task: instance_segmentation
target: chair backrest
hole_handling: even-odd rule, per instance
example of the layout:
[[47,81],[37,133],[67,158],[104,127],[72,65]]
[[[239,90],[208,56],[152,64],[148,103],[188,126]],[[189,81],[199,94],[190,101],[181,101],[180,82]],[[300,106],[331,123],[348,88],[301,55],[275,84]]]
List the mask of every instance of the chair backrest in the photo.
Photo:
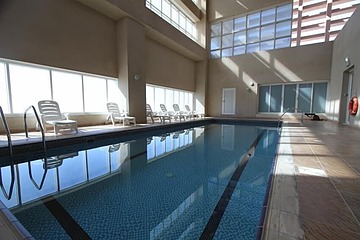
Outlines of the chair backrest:
[[168,112],[165,105],[164,104],[160,104],[160,109],[161,107],[162,112],[167,113]]
[[153,114],[153,112],[151,106],[148,104],[146,104],[146,115],[149,116]]
[[180,112],[180,109],[178,104],[173,104],[174,111],[176,112]]
[[191,112],[190,107],[187,105],[185,105],[185,107],[186,111]]
[[107,104],[107,108],[109,113],[111,113],[113,117],[123,117],[124,115],[122,112],[121,114],[119,108],[117,104],[118,103],[110,102],[108,103]]
[[56,101],[50,100],[42,100],[38,102],[38,108],[42,117],[44,121],[56,121],[63,120],[63,118],[60,110],[59,105]]

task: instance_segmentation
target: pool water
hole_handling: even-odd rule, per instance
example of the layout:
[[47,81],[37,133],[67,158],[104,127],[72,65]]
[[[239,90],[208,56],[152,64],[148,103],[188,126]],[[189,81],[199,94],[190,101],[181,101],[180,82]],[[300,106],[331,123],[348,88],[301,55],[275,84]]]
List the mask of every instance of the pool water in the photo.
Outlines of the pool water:
[[[54,156],[44,166],[44,160],[40,159],[15,165],[16,173],[14,188],[11,199],[7,200],[1,195],[0,199],[14,214],[35,239],[206,239],[210,236],[216,239],[256,239],[262,220],[269,180],[273,167],[278,139],[277,130],[258,126],[212,124],[210,125],[161,134],[125,142]],[[1,168],[3,179],[10,179],[10,167]],[[4,187],[10,187],[8,182]]]

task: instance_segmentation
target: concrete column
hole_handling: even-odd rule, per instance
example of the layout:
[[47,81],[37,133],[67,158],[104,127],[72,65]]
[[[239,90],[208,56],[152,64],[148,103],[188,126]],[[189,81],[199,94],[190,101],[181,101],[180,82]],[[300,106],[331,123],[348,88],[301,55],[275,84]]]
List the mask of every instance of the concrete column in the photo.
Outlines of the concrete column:
[[125,18],[118,21],[116,26],[117,30],[117,46],[119,87],[121,94],[121,102],[119,107],[129,110],[129,115],[136,117],[137,123],[146,123],[146,112],[145,108],[146,100],[145,61],[145,30],[143,26],[137,22],[129,18]]

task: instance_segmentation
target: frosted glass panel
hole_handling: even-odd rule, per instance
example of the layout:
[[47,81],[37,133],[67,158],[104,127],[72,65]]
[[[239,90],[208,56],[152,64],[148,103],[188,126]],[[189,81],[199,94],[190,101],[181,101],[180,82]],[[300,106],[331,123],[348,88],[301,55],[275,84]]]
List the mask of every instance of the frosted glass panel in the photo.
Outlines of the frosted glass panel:
[[327,92],[327,83],[316,83],[314,84],[314,88],[313,107],[313,112],[318,113],[324,113],[325,111],[326,102]]
[[[284,107],[283,111],[285,111],[289,108],[295,108],[296,98],[296,84],[293,84],[289,85],[285,85],[284,88]],[[290,109],[289,112],[295,112],[295,110],[294,109]]]
[[[102,78],[86,76],[83,77],[84,85],[84,94],[85,108],[85,112],[106,112],[107,110],[106,105],[107,101],[106,90],[106,79]],[[118,107],[121,108],[121,106]]]
[[[50,75],[50,71],[45,69],[26,66],[21,65],[9,64],[10,76],[12,98],[13,108],[13,113],[24,113],[25,109],[31,105],[37,106],[38,101],[43,100],[51,100]],[[20,97],[25,96],[27,97]]]
[[53,95],[53,99],[59,103],[60,108],[62,112],[83,112],[83,107],[82,84],[82,78],[80,74],[78,74],[56,71],[52,71]]
[[312,84],[299,84],[299,88],[298,103],[298,108],[302,110],[304,112],[310,112],[311,100],[311,98]]
[[271,86],[271,90],[270,105],[270,112],[279,112],[281,111],[281,107],[282,91],[282,86],[280,85],[276,86]]
[[270,101],[270,87],[268,86],[260,86],[259,89],[259,112],[267,112],[269,111]]
[[5,113],[10,113],[8,98],[8,94],[7,87],[6,68],[4,63],[0,63],[0,105]]

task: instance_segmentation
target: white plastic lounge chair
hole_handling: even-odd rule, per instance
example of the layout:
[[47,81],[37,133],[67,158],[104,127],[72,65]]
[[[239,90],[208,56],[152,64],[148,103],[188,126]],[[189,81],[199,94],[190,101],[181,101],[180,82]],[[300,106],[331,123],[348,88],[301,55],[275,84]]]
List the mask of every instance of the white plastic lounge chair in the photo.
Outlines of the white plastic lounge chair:
[[43,100],[38,102],[38,107],[39,111],[40,111],[42,124],[45,131],[46,133],[46,125],[50,125],[54,127],[54,131],[56,135],[59,133],[60,129],[69,129],[75,131],[76,133],[78,132],[77,123],[76,121],[68,119],[68,115],[63,115],[60,110],[59,106],[57,102],[52,100]]
[[128,115],[124,112],[121,113],[119,109],[117,104],[112,102],[108,102],[110,103],[107,103],[107,107],[109,114],[107,119],[110,117],[111,120],[113,125],[115,126],[116,121],[118,120],[120,124],[122,121],[122,125],[125,126],[125,123],[133,123],[135,127],[136,125],[136,119],[135,117],[127,116]]
[[154,114],[150,105],[148,104],[146,104],[146,117],[150,117],[152,122],[153,124],[154,122]]
[[175,115],[179,117],[180,121],[181,121],[182,118],[185,122],[186,118],[190,118],[191,116],[191,114],[186,113],[188,112],[181,111],[178,104],[173,104],[174,112],[175,110]]
[[171,121],[171,116],[168,115],[163,113],[159,113],[153,112],[151,106],[148,104],[146,104],[146,114],[148,118],[149,116],[154,124],[154,118],[159,118],[161,123],[165,123],[165,122],[167,119],[170,123]]
[[177,117],[174,112],[168,111],[165,105],[164,104],[160,104],[161,113],[159,113],[163,116],[166,116],[169,121],[171,122],[171,121],[172,116],[175,120]]
[[190,107],[187,105],[185,105],[185,108],[188,113],[188,114],[192,115],[193,118],[197,117],[201,117],[201,118],[205,117],[205,115],[201,113],[197,113],[196,111],[191,111]]

